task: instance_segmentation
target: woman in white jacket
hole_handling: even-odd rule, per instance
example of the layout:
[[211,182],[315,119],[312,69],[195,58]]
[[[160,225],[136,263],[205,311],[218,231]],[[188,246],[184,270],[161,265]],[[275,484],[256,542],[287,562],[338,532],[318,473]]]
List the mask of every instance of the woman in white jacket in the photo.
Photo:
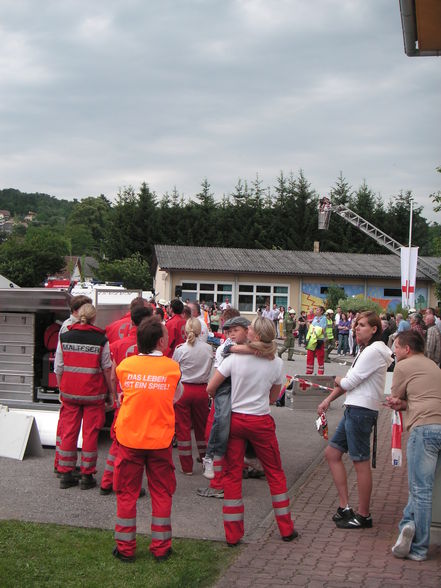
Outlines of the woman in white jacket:
[[[340,505],[332,518],[338,528],[372,528],[372,519],[369,506],[372,488],[372,475],[370,463],[370,436],[377,419],[380,406],[383,399],[386,371],[391,362],[391,351],[381,340],[382,327],[380,317],[371,310],[360,314],[356,322],[355,333],[359,351],[351,367],[344,378],[336,377],[334,390],[318,407],[318,413],[321,414],[327,411],[332,401],[346,393],[344,415],[326,449],[325,454],[339,495]],[[356,514],[349,506],[346,470],[341,458],[347,451],[356,471],[359,501]]]

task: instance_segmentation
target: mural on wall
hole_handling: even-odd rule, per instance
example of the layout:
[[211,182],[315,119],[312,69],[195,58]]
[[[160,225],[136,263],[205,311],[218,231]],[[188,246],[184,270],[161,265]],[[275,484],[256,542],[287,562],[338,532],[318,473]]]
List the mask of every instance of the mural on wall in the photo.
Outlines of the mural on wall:
[[[324,305],[326,298],[326,289],[330,284],[304,283],[302,289],[301,309],[307,312],[312,307],[320,305]],[[372,286],[367,288],[367,297],[377,303],[385,310],[396,311],[398,305],[400,305],[402,300],[401,296],[397,297],[384,297],[384,286]],[[416,309],[419,310],[427,307],[428,293],[427,288],[416,287],[415,301]],[[364,298],[364,285],[346,285],[339,286],[344,288],[346,295],[350,298]]]
[[[367,296],[375,302],[379,304],[384,310],[395,312],[398,306],[402,304],[402,299],[401,295],[398,297],[384,297],[384,287],[378,286],[373,286],[367,288]],[[415,306],[418,311],[427,307],[427,301],[428,293],[427,288],[418,288],[417,286],[415,296]]]
[[[302,289],[302,294],[301,309],[307,312],[312,306],[323,305],[326,299],[326,288],[330,285],[328,284],[304,283]],[[364,297],[364,285],[349,285],[345,284],[342,288],[344,288],[345,292],[348,297]]]

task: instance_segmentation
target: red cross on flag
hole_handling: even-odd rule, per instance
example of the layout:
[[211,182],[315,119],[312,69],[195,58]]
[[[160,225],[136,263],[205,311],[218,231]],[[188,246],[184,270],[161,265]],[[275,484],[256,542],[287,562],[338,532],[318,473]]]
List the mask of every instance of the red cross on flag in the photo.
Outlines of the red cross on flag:
[[403,308],[410,308],[415,306],[415,290],[416,274],[418,254],[418,247],[401,247],[401,278],[402,300],[402,304]]

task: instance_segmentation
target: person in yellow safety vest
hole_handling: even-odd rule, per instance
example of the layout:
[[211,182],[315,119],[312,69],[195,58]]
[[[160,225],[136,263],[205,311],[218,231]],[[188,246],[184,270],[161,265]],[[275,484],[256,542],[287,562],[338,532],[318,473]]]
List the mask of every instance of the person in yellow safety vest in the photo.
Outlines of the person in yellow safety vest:
[[306,347],[307,351],[315,351],[318,341],[324,341],[323,332],[323,328],[310,324],[306,337]]
[[325,363],[330,363],[329,355],[335,346],[334,337],[334,311],[331,309],[327,309],[325,315],[326,313],[326,319],[327,325],[326,323],[325,338],[325,360],[324,358]]
[[324,356],[326,323],[325,308],[317,306],[315,310],[315,315],[313,320],[310,324],[306,338],[307,359],[306,366],[306,375],[312,375],[314,371],[314,361],[317,357],[318,369],[318,375],[324,375]]

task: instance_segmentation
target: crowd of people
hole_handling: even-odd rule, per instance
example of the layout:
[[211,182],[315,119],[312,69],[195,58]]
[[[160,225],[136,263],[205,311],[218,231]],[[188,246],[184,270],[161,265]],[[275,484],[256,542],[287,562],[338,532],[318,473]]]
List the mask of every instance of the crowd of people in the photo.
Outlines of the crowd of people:
[[[96,311],[88,298],[75,296],[71,302],[71,315],[61,329],[56,353],[54,370],[57,376],[61,403],[54,468],[63,490],[79,485],[81,490],[95,488],[99,430],[104,426],[106,409],[114,408],[114,417],[110,432],[112,441],[100,485],[101,495],[117,494],[114,556],[124,562],[134,562],[136,546],[136,506],[138,498],[143,495],[142,480],[145,471],[152,504],[151,542],[150,550],[158,562],[168,559],[172,552],[171,516],[172,498],[176,485],[172,454],[173,439],[176,438],[181,473],[193,475],[192,429],[196,440],[198,457],[210,486],[198,489],[198,496],[224,498],[223,518],[227,543],[231,546],[238,545],[244,532],[241,477],[266,477],[270,488],[276,520],[283,540],[290,541],[297,536],[291,517],[287,488],[269,405],[275,402],[281,389],[283,362],[276,357],[276,326],[273,320],[259,316],[252,324],[226,301],[207,316],[204,306],[194,301],[185,306],[178,298],[167,304],[152,304],[140,298],[134,298],[125,316],[102,329],[95,326]],[[214,334],[220,339],[213,377],[213,347],[206,342],[213,324],[219,329]],[[77,445],[82,424],[83,438],[80,464],[77,468]],[[210,413],[209,396],[214,397]]]
[[[378,315],[373,312],[347,313],[318,306],[297,316],[295,309],[266,305],[251,323],[232,307],[229,300],[209,306],[179,299],[155,304],[136,297],[125,315],[102,330],[94,325],[96,311],[88,297],[80,296],[71,299],[71,315],[61,327],[55,361],[61,403],[54,467],[63,490],[79,485],[83,491],[96,487],[98,436],[108,409],[115,409],[110,433],[112,441],[100,485],[101,495],[117,494],[114,556],[126,564],[135,561],[136,541],[136,503],[143,494],[142,479],[146,472],[152,511],[150,550],[157,561],[165,561],[172,553],[171,508],[176,485],[172,448],[176,439],[181,474],[194,474],[192,429],[196,443],[196,452],[209,486],[196,489],[200,497],[223,498],[223,525],[228,546],[237,546],[244,534],[243,477],[266,477],[271,495],[275,518],[283,541],[291,541],[298,536],[292,521],[290,503],[270,406],[276,402],[283,384],[283,354],[288,351],[288,360],[293,360],[295,340],[307,348],[306,374],[313,374],[316,359],[318,374],[324,374],[324,365],[333,349],[339,354],[354,354],[354,362],[344,378],[336,377],[333,392],[318,406],[318,414],[325,414],[333,400],[345,394],[345,412],[325,452],[340,501],[332,520],[340,529],[372,528],[370,505],[372,486],[370,442],[383,398],[385,378],[395,355],[396,363],[391,397],[386,402],[391,409],[405,411],[410,434],[408,451],[409,501],[399,527],[400,533],[392,554],[421,561],[427,557],[431,512],[428,506],[437,461],[441,460],[441,324],[434,309],[411,313],[408,321],[401,315]],[[343,454],[348,453],[357,474],[358,508],[354,511],[350,506]],[[82,424],[83,440],[80,463],[77,468],[77,441]],[[209,337],[220,343],[214,356]],[[279,348],[275,339],[282,337],[285,343]]]

